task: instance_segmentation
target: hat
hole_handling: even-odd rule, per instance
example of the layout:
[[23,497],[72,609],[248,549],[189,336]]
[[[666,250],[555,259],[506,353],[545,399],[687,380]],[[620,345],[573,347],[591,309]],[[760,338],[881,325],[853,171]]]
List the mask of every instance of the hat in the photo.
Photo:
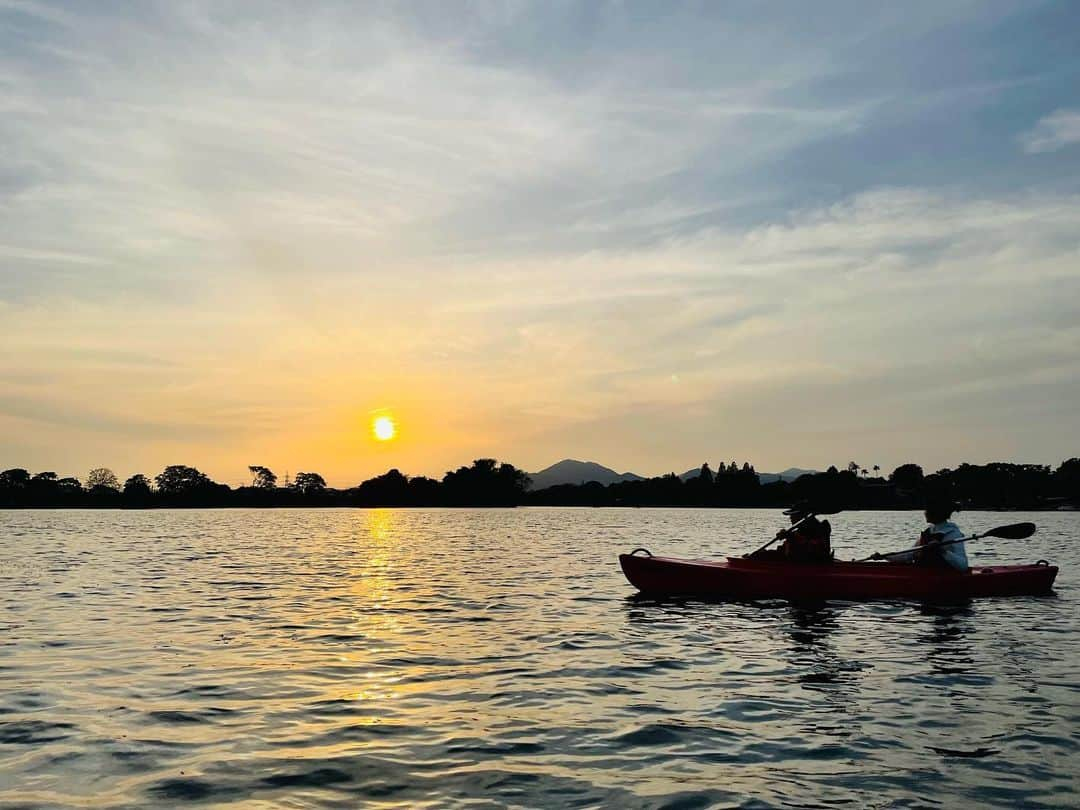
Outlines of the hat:
[[800,501],[789,508],[784,510],[783,515],[792,516],[796,515],[801,516],[805,516],[813,513],[813,510],[807,501]]

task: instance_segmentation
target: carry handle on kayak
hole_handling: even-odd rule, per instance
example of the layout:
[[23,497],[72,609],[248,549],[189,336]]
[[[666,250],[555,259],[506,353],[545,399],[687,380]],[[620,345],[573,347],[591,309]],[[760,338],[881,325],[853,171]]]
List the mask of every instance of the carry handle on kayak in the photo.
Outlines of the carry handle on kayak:
[[843,510],[836,508],[822,509],[808,512],[804,517],[786,529],[782,529],[769,541],[761,547],[750,553],[744,554],[744,558],[751,558],[760,553],[768,549],[771,545],[779,540],[787,537],[809,519],[821,515],[830,515],[838,513]]
[[923,552],[940,548],[958,543],[977,540],[984,537],[995,537],[1005,539],[1025,539],[1033,535],[1036,531],[1035,524],[1027,522],[1001,526],[983,533],[945,541],[941,541],[911,548],[889,552],[877,552],[858,561],[862,562],[886,559],[896,556],[918,552]]

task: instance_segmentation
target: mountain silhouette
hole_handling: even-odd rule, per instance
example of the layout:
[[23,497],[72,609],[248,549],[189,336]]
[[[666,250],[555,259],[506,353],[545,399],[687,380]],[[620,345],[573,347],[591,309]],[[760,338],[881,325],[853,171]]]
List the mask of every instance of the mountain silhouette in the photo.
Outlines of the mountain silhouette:
[[696,466],[685,472],[680,474],[679,477],[683,482],[693,479],[698,478],[701,472],[701,466]]
[[540,490],[548,487],[566,484],[578,485],[594,481],[606,485],[619,482],[644,480],[644,477],[630,472],[620,473],[594,462],[564,459],[538,472],[530,473],[532,490]]
[[[532,481],[530,489],[536,491],[559,485],[579,485],[595,481],[605,485],[627,481],[646,480],[646,477],[630,472],[621,473],[595,462],[564,459],[538,472],[530,473]],[[805,474],[816,474],[816,470],[792,467],[778,473],[759,473],[758,478],[763,485],[780,481],[790,482]],[[680,474],[679,478],[684,481],[697,478],[700,473],[700,466],[696,466]]]
[[785,470],[779,473],[759,473],[758,477],[761,484],[767,484],[779,481],[793,481],[802,475],[807,474],[816,474],[820,471],[793,467]]

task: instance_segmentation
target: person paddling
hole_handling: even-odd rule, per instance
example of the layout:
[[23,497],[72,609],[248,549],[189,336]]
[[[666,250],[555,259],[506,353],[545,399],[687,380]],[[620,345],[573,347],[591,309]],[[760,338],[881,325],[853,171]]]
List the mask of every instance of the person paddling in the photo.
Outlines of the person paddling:
[[794,529],[789,531],[785,540],[778,549],[783,556],[794,562],[827,562],[833,558],[830,544],[831,526],[828,520],[820,520],[803,504],[784,511],[789,518]]
[[965,571],[969,568],[964,542],[952,542],[940,547],[934,547],[937,543],[955,540],[965,536],[957,525],[950,520],[957,507],[951,500],[940,497],[933,497],[928,503],[924,513],[926,519],[930,526],[922,531],[917,546],[932,546],[924,551],[918,550],[891,558],[893,562],[902,562],[934,567],[948,567],[961,571]]

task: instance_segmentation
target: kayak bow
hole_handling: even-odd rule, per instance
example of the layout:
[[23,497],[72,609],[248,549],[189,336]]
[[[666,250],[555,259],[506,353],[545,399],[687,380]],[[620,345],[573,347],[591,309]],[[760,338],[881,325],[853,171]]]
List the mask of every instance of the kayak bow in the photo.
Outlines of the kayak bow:
[[631,584],[643,593],[654,595],[692,595],[725,600],[744,600],[768,598],[861,600],[899,598],[950,599],[990,596],[1032,595],[1049,593],[1059,569],[1043,560],[1036,564],[976,567],[963,572],[946,569],[876,562],[833,562],[817,564],[805,564],[782,561],[729,558],[724,561],[691,560],[653,556],[643,548],[619,557],[621,568]]

